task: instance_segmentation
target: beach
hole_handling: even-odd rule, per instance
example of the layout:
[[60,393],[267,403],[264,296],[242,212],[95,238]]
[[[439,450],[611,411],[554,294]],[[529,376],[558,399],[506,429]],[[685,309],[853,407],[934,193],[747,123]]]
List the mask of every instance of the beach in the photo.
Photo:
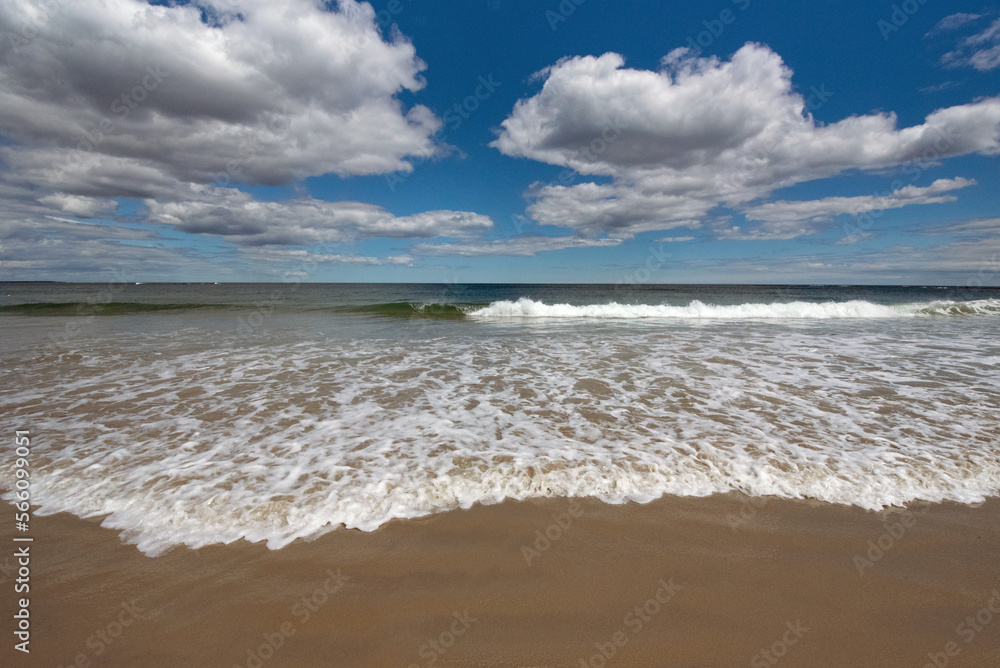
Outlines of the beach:
[[948,288],[761,286],[442,286],[118,285],[109,301],[99,285],[13,285],[0,313],[4,331],[0,426],[12,436],[0,474],[6,504],[29,479],[31,519],[2,525],[13,537],[3,573],[20,577],[17,550],[29,549],[30,600],[24,605],[8,583],[3,605],[30,612],[30,655],[15,652],[8,626],[10,666],[209,666],[213,667],[430,666],[992,666],[1000,660],[1000,468],[995,291]]
[[0,668],[1000,668],[1000,78],[1000,11],[995,4],[890,0],[881,3],[675,2],[320,0],[3,0],[0,4],[0,585]]
[[665,498],[646,504],[611,505],[591,500],[534,500],[452,511],[417,520],[392,521],[373,533],[339,529],[312,542],[298,541],[278,551],[247,543],[174,550],[150,559],[95,522],[62,514],[35,519],[32,608],[35,623],[30,664],[16,658],[7,643],[5,665],[196,666],[554,666],[923,666],[939,654],[952,666],[992,666],[1000,662],[1000,623],[970,624],[967,618],[1000,605],[1000,500],[973,507],[949,503],[878,512],[810,502],[722,495],[706,498]]

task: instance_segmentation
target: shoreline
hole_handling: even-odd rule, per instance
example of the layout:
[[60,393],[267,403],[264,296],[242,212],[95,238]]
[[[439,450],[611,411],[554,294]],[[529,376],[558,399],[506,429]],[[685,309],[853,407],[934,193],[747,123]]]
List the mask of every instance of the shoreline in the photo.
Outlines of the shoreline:
[[988,610],[1000,581],[1000,498],[973,506],[945,502],[877,512],[810,501],[750,498],[734,493],[709,497],[665,497],[646,504],[608,505],[594,499],[508,501],[409,520],[393,520],[372,533],[342,529],[274,551],[244,542],[196,549],[176,548],[158,557],[147,557],[95,521],[62,514],[33,518],[32,599],[32,651],[28,663],[5,642],[5,665],[100,666],[415,666],[830,666],[834,665],[923,666],[939,655],[955,666],[1000,665],[1000,624]]

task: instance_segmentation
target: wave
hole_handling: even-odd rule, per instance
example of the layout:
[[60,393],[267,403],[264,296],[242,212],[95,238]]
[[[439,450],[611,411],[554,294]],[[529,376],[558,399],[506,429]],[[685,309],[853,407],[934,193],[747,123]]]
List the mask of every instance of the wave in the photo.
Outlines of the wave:
[[331,310],[340,313],[350,313],[371,315],[387,317],[449,319],[461,319],[465,317],[467,310],[476,305],[470,304],[429,303],[392,302],[366,305],[358,305],[335,307]]
[[640,304],[620,304],[615,302],[588,305],[548,304],[523,297],[516,301],[497,301],[484,308],[469,313],[475,318],[549,318],[554,319],[577,318],[618,319],[826,319],[849,318],[892,318],[925,316],[1000,315],[1000,298],[957,302],[944,300],[940,301],[897,304],[879,304],[863,300],[821,302],[749,303],[730,305],[706,304],[696,299],[685,306]]
[[[419,318],[453,320],[472,318],[480,320],[511,318],[552,319],[711,319],[721,320],[790,319],[896,318],[930,316],[1000,315],[1000,299],[918,302],[895,304],[881,304],[863,300],[815,302],[802,301],[724,305],[707,304],[695,299],[686,305],[652,304],[622,304],[615,302],[579,305],[546,303],[523,297],[515,301],[503,300],[490,303],[432,303],[398,302],[305,308],[305,310],[393,318]],[[252,304],[209,303],[71,302],[29,303],[0,306],[0,314],[35,316],[105,316],[201,310],[246,310],[260,307]],[[290,303],[283,307],[295,309]]]
[[31,316],[61,316],[122,315],[168,311],[203,309],[227,309],[235,307],[227,304],[177,303],[162,304],[131,302],[110,302],[102,303],[80,302],[45,302],[43,303],[30,303],[0,306],[0,314],[24,315]]

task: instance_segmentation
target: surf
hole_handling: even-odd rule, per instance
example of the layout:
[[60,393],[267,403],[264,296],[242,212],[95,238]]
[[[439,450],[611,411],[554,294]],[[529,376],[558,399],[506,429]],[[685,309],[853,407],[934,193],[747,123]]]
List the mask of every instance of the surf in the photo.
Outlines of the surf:
[[604,319],[686,319],[763,320],[867,318],[865,319],[931,316],[1000,315],[1000,299],[988,299],[959,302],[953,301],[919,302],[898,304],[879,304],[864,300],[813,302],[800,301],[725,305],[707,304],[696,299],[684,306],[664,304],[623,304],[615,302],[600,304],[573,305],[569,304],[548,304],[528,298],[521,298],[516,301],[501,300],[469,313],[471,317],[482,319],[515,318]]

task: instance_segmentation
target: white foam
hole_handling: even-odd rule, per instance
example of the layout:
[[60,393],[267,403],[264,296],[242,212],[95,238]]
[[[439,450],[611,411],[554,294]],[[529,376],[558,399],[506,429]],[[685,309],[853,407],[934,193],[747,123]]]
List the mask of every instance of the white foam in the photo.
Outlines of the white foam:
[[556,304],[552,305],[526,298],[515,301],[498,301],[468,314],[478,318],[592,318],[615,319],[826,319],[849,318],[893,318],[938,315],[956,315],[1000,313],[1000,299],[991,299],[961,302],[945,301],[884,305],[861,300],[838,302],[824,302],[748,303],[733,305],[710,305],[694,299],[687,306],[607,303],[582,305]]
[[[610,502],[647,501],[666,494],[704,495],[732,490],[877,508],[916,500],[974,502],[1000,494],[1000,451],[997,447],[1000,349],[992,323],[974,318],[908,319],[893,323],[891,333],[878,321],[792,328],[765,323],[754,327],[673,327],[666,331],[623,327],[613,335],[578,332],[484,335],[481,322],[447,324],[473,334],[413,340],[320,340],[253,345],[219,339],[206,351],[202,331],[110,339],[80,360],[15,360],[36,383],[0,388],[1,424],[10,433],[26,424],[39,434],[33,459],[33,494],[42,514],[67,511],[83,517],[97,516],[152,556],[177,545],[199,546],[245,539],[277,547],[342,526],[371,530],[392,518],[406,518],[510,498],[592,496]],[[11,468],[0,470],[0,485],[12,488]]]

